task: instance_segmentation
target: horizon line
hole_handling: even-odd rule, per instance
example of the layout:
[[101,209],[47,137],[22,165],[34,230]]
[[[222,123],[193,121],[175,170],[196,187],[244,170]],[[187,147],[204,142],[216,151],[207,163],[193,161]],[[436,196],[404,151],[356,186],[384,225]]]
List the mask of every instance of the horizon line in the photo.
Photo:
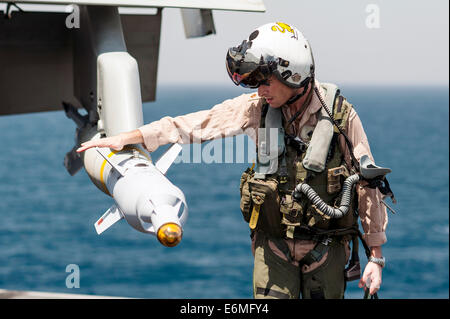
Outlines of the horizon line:
[[[434,83],[383,83],[375,82],[377,83],[365,82],[359,82],[361,83],[353,82],[324,81],[319,82],[322,83],[334,83],[339,86],[352,86],[369,87],[367,86],[376,87],[450,87],[450,82]],[[209,81],[205,82],[176,82],[162,81],[158,81],[156,86],[165,86],[170,85],[191,87],[196,86],[228,86],[231,88],[240,88],[245,89],[247,88],[231,85],[233,83],[221,82],[213,82]]]

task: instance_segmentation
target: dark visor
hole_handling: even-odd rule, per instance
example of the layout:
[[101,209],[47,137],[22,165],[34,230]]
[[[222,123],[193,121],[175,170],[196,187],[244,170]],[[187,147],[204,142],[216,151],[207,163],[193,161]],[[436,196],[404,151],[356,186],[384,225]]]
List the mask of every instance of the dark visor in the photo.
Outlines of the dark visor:
[[226,65],[228,74],[233,82],[237,85],[240,85],[247,88],[258,88],[262,84],[266,84],[268,79],[271,75],[269,67],[265,64],[259,64],[252,62],[242,62],[241,58],[242,56],[232,49],[231,48],[228,52],[226,60]]

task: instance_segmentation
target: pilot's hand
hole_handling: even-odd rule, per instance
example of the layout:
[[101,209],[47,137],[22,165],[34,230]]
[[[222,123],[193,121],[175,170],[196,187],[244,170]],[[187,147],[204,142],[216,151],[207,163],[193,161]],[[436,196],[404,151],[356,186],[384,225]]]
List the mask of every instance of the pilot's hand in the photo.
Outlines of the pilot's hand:
[[370,295],[372,295],[376,293],[380,288],[382,280],[382,268],[381,266],[377,264],[372,262],[368,262],[366,266],[362,277],[360,281],[359,282],[359,288],[370,289],[369,291]]
[[122,150],[125,144],[122,134],[119,134],[119,135],[93,140],[82,143],[80,148],[76,149],[78,153],[82,152],[90,148],[95,147],[108,147],[115,150],[119,151]]

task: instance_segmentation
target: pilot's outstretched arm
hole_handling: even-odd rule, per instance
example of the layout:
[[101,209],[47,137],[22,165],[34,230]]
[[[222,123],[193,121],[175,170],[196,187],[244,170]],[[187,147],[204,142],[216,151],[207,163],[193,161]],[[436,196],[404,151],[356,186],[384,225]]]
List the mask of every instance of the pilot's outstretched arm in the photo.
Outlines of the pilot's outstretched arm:
[[143,143],[147,150],[152,152],[161,146],[171,143],[189,144],[190,143],[199,143],[219,138],[233,136],[245,133],[255,140],[257,129],[259,124],[262,100],[256,93],[252,94],[245,94],[216,105],[210,109],[175,117],[166,116],[159,120],[150,123],[130,132],[122,133],[115,136],[90,141],[83,143],[77,151],[78,153],[95,146],[102,147],[109,147],[116,150],[120,150],[126,145]]
[[256,94],[244,94],[235,98],[227,100],[221,103],[216,105],[210,109],[196,112],[176,117],[164,117],[158,121],[155,121],[139,128],[144,140],[144,144],[147,150],[151,152],[155,150],[160,146],[171,143],[178,143],[182,144],[199,143],[220,138],[238,135],[244,133],[251,135],[256,132],[256,129],[259,125],[261,106],[261,98]]

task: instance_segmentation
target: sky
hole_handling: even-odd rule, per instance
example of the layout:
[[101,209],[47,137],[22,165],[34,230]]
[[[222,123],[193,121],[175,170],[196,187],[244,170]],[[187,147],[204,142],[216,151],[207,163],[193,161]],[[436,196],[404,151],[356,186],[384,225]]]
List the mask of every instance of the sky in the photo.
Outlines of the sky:
[[[225,56],[229,47],[239,45],[257,27],[270,22],[284,22],[297,27],[309,41],[315,58],[317,80],[324,82],[332,82],[338,84],[367,85],[396,85],[400,86],[421,85],[449,85],[449,0],[443,0],[286,0],[249,0],[247,1],[263,1],[267,11],[263,13],[213,10],[213,15],[215,24],[216,34],[200,38],[186,39],[180,9],[164,7],[163,12],[157,84],[180,83],[201,83],[226,84],[230,83],[225,67]],[[62,6],[45,6],[59,11]],[[0,3],[0,9],[7,5]]]
[[[319,81],[345,84],[368,85],[448,85],[449,71],[449,4],[448,0],[317,0],[313,1],[299,0],[263,0],[266,7],[266,13],[236,12],[213,10],[216,34],[200,38],[185,39],[180,9],[164,8],[163,16],[158,73],[158,83],[190,83],[194,80],[199,83],[230,83],[225,67],[225,55],[229,47],[239,44],[257,27],[266,23],[278,21],[294,25],[302,32],[309,41],[314,54],[316,66],[316,74]],[[178,79],[172,78],[175,72]]]

